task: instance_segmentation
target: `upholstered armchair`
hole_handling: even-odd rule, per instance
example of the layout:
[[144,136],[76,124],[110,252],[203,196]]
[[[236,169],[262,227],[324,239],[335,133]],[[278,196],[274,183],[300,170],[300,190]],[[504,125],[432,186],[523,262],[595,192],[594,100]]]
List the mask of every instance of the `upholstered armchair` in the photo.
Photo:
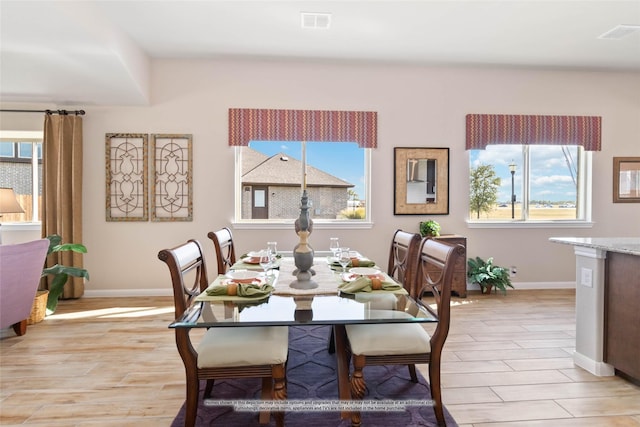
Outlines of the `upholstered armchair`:
[[0,245],[0,328],[12,327],[18,336],[26,334],[27,325],[42,272],[50,240],[42,239],[20,244]]

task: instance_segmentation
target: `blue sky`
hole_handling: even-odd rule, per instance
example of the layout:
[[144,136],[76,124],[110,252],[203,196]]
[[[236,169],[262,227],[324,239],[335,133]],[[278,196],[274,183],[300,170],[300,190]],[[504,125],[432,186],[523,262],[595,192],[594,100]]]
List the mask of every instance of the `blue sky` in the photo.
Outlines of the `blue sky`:
[[[364,150],[359,148],[356,143],[336,143],[306,142],[307,151],[306,160],[307,164],[355,185],[354,190],[358,195],[360,199],[365,199],[364,184]],[[301,160],[301,142],[295,141],[251,141],[249,147],[270,156],[281,152],[292,158]]]
[[[560,146],[537,145],[530,147],[530,200],[564,201],[576,201],[576,188],[567,160]],[[518,201],[522,201],[522,145],[502,145],[500,146],[489,146],[484,150],[470,150],[470,167],[475,167],[479,164],[493,164],[497,174],[502,179],[498,197],[499,202],[510,202],[511,186],[511,176],[508,165],[513,161],[516,165],[516,170],[514,182],[515,192]],[[571,146],[569,152],[569,159],[573,159],[573,164],[577,164],[577,147]]]

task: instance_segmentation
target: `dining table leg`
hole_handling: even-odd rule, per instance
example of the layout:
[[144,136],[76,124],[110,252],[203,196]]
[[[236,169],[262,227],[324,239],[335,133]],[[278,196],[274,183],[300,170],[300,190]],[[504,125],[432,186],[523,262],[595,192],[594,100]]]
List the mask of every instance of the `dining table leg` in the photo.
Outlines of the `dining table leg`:
[[[349,358],[347,349],[345,325],[333,325],[333,334],[337,367],[337,376],[339,396],[339,400],[350,401],[351,397],[349,381]],[[350,411],[341,411],[341,419],[350,419],[351,415]]]

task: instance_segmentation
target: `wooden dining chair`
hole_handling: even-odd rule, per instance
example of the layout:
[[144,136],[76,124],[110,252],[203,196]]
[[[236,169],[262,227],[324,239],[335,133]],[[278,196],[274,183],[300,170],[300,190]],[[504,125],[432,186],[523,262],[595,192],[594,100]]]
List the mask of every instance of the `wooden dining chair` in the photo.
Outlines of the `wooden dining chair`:
[[[421,236],[416,233],[411,233],[398,229],[393,234],[390,247],[387,274],[403,286],[410,296],[415,297],[416,292],[413,288],[412,276],[421,240]],[[333,354],[335,350],[334,336],[335,332],[332,327],[329,339],[328,346],[329,353]],[[415,372],[415,366],[409,366],[413,378],[417,378]]]
[[236,258],[235,247],[232,234],[229,228],[226,227],[219,230],[209,232],[207,235],[213,242],[215,248],[217,263],[217,274],[225,274],[236,262]]
[[[288,327],[210,327],[195,348],[190,337],[191,328],[174,328],[177,347],[185,367],[186,377],[186,405],[185,426],[194,426],[197,414],[200,380],[207,380],[204,396],[209,398],[215,379],[253,377],[262,379],[262,399],[275,400],[286,400],[285,364],[288,352]],[[200,243],[195,240],[190,240],[183,244],[171,249],[160,250],[157,257],[168,266],[173,287],[175,318],[179,319],[192,304],[195,298],[209,286],[206,266]],[[284,412],[274,412],[276,424],[281,427],[284,423]],[[260,424],[268,424],[270,415],[266,410],[260,413]]]
[[[420,244],[413,276],[414,285],[419,292],[428,287],[433,292],[437,306],[436,311],[427,306],[428,310],[439,319],[434,333],[431,337],[419,323],[360,325],[346,325],[345,329],[352,358],[353,370],[350,380],[351,399],[363,399],[366,389],[366,385],[363,370],[366,365],[411,364],[429,363],[429,383],[434,404],[433,408],[439,425],[445,425],[441,394],[440,373],[441,353],[448,334],[450,319],[450,291],[454,265],[459,256],[463,256],[464,248],[459,245],[454,246],[431,239],[423,239]],[[352,426],[360,426],[360,412],[354,411],[352,415]],[[411,380],[416,383],[418,379],[411,374]],[[426,268],[430,265],[435,265],[439,269]]]
[[415,267],[414,263],[417,262],[417,256],[422,237],[416,233],[411,233],[398,229],[394,234],[391,243],[387,272],[394,280],[403,285],[411,297],[416,298],[417,294],[412,276],[415,272]]

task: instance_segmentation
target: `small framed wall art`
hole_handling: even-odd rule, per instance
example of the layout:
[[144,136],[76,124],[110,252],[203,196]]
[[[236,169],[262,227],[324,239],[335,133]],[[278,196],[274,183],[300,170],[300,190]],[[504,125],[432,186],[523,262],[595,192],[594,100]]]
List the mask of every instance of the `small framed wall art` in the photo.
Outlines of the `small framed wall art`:
[[640,157],[613,157],[613,203],[640,203]]
[[394,152],[394,185],[395,189],[394,202],[394,215],[402,215],[449,214],[449,148],[413,148],[395,147]]

